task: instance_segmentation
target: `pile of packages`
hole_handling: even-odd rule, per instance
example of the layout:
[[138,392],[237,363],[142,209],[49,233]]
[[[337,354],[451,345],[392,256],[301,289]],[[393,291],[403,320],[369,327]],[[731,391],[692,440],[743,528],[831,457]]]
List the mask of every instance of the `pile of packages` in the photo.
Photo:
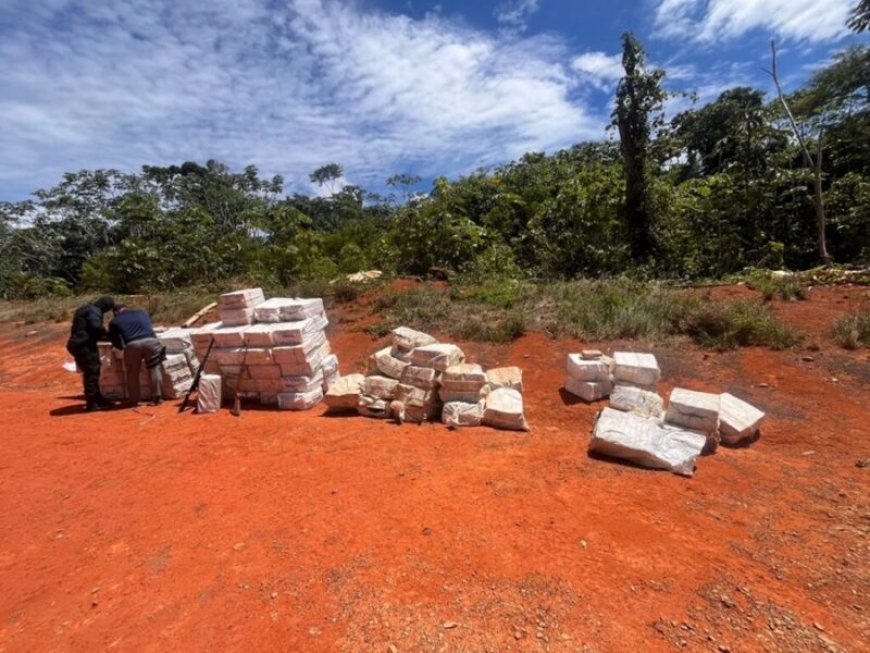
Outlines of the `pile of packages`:
[[[167,356],[160,366],[162,377],[162,399],[178,399],[186,393],[199,367],[199,362],[193,347],[190,331],[178,327],[155,333],[166,350]],[[101,392],[106,398],[114,400],[126,400],[125,373],[122,351],[112,348],[111,343],[98,343],[101,360],[100,385]],[[139,372],[140,400],[150,400],[152,391],[149,371],[143,363]]]
[[661,373],[655,356],[649,353],[617,352],[610,358],[596,351],[568,354],[566,390],[590,402],[610,396],[610,407],[603,409],[597,419],[589,446],[589,451],[656,469],[665,469],[683,475],[692,476],[698,455],[713,452],[720,441],[734,446],[753,438],[758,432],[764,413],[748,403],[728,393],[718,394],[675,388],[671,393],[667,407],[656,389]]
[[375,418],[392,418],[399,422],[442,421],[451,427],[487,425],[498,429],[529,430],[523,412],[522,373],[518,367],[506,367],[484,371],[480,365],[465,362],[465,353],[455,344],[439,343],[433,336],[405,327],[399,327],[392,331],[392,346],[379,350],[369,358],[369,375],[353,374],[342,377],[329,387],[324,400],[331,409],[356,411],[362,415]]
[[216,375],[220,377],[220,393],[225,400],[238,397],[289,410],[303,410],[312,408],[320,402],[326,389],[338,378],[338,359],[331,351],[325,332],[328,323],[322,299],[274,298],[266,300],[261,289],[253,288],[220,295],[219,306],[220,321],[190,331],[195,354],[202,360],[213,341],[213,348],[206,363],[200,385],[207,394],[217,383]]

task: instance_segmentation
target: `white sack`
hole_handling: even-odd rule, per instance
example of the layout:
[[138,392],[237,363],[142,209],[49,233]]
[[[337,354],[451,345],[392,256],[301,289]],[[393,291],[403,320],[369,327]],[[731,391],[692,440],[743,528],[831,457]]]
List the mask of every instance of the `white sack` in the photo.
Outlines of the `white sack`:
[[649,353],[625,352],[615,352],[613,358],[614,364],[613,369],[614,381],[619,382],[624,382],[649,388],[657,383],[662,375],[657,361],[654,355]]
[[221,383],[221,376],[212,374],[203,374],[200,379],[197,391],[197,407],[196,411],[201,414],[217,412],[221,405],[222,396]]
[[503,388],[512,389],[522,393],[523,389],[522,378],[522,370],[518,367],[504,367],[491,369],[487,371],[487,382],[490,389],[493,390]]
[[465,355],[459,347],[453,344],[442,344],[436,343],[415,348],[411,353],[411,360],[412,364],[421,367],[429,367],[441,372],[445,371],[449,367],[461,363],[465,360]]
[[613,389],[610,395],[610,406],[615,409],[635,413],[645,417],[660,418],[664,412],[664,401],[657,393],[634,386],[617,384]]
[[485,401],[481,400],[476,403],[454,402],[445,403],[442,410],[442,422],[452,427],[473,426],[477,426],[481,425],[484,412]]
[[300,393],[293,392],[277,394],[277,399],[279,410],[307,410],[314,407],[322,400],[323,396],[322,390],[319,386],[308,392]]
[[392,355],[390,346],[378,351],[371,356],[369,360],[369,370],[394,379],[400,379],[403,371],[410,363],[402,360]]
[[361,374],[351,374],[339,378],[329,386],[328,390],[324,396],[324,401],[329,408],[343,408],[347,409],[356,408],[358,404],[361,391],[361,387],[365,377]]
[[581,354],[568,354],[566,360],[566,370],[568,378],[574,379],[578,381],[593,382],[609,381],[611,372],[609,362],[601,358],[589,360],[585,359]]
[[729,393],[724,393],[720,395],[719,431],[722,441],[728,444],[735,444],[756,434],[765,415],[761,410]]
[[565,390],[589,403],[595,402],[605,398],[611,393],[613,386],[612,382],[608,379],[600,381],[582,381],[569,376],[564,383]]
[[681,388],[674,388],[671,393],[665,419],[669,423],[681,427],[706,434],[717,434],[719,429],[720,395],[703,392],[698,392]]
[[486,398],[483,419],[484,424],[500,429],[519,430],[529,431],[523,412],[523,397],[519,391],[507,388],[499,388],[489,393]]

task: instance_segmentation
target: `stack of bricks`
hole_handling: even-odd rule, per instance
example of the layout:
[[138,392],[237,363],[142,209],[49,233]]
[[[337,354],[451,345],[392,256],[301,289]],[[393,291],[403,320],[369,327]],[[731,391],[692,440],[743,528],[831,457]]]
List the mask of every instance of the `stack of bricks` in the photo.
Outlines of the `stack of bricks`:
[[203,371],[221,376],[224,398],[232,400],[235,396],[288,410],[302,410],[312,408],[320,402],[326,389],[338,376],[338,359],[331,351],[325,332],[328,322],[321,299],[275,298],[265,300],[261,288],[226,293],[220,297],[220,321],[192,331],[193,345],[199,357],[203,359],[212,339],[215,344]]
[[465,362],[465,353],[455,344],[440,343],[431,335],[405,327],[399,327],[392,332],[392,346],[379,350],[369,358],[369,375],[348,375],[330,387],[324,400],[330,408],[344,410],[355,409],[364,416],[417,423],[440,420],[452,427],[488,425],[504,429],[527,430],[522,403],[522,374],[519,368],[500,368],[485,372],[480,365]]

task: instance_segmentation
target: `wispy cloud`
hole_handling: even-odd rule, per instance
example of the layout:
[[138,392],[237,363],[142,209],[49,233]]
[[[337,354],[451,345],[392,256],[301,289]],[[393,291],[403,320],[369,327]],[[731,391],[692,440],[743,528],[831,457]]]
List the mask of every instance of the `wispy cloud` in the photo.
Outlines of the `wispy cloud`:
[[498,23],[510,30],[526,31],[528,18],[537,12],[540,4],[540,0],[505,0],[496,7],[493,14]]
[[622,59],[620,54],[609,55],[599,51],[595,51],[582,54],[574,58],[571,63],[571,67],[579,74],[590,83],[600,89],[605,90],[613,86],[623,74]]
[[[0,112],[6,124],[0,132],[0,198],[55,182],[63,171],[97,167],[135,168],[142,164],[217,158],[236,166],[254,162],[265,174],[283,173],[290,188],[307,189],[309,172],[331,160],[342,164],[350,182],[372,187],[400,169],[429,177],[509,160],[531,150],[550,150],[600,135],[606,118],[577,99],[578,78],[571,70],[566,45],[554,37],[511,37],[474,30],[431,13],[419,21],[405,16],[361,11],[355,4],[316,0],[289,0],[278,8],[268,0],[211,0],[207,3],[181,3],[170,0],[124,0],[93,3],[82,0],[7,0],[0,10]],[[538,6],[528,1],[515,5],[527,13]]]
[[709,43],[734,39],[756,28],[762,29],[782,38],[817,42],[839,37],[846,33],[845,21],[854,0],[659,0],[656,8],[655,27],[658,36],[670,38],[690,38],[697,41]]

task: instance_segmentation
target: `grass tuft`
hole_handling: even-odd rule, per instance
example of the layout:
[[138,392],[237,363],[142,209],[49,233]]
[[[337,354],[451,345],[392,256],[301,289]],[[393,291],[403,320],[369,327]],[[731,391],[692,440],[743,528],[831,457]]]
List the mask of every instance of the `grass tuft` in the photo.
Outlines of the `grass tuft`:
[[857,313],[843,316],[837,319],[834,324],[832,331],[834,339],[843,347],[850,350],[854,350],[864,347],[870,347],[870,310],[864,310]]

